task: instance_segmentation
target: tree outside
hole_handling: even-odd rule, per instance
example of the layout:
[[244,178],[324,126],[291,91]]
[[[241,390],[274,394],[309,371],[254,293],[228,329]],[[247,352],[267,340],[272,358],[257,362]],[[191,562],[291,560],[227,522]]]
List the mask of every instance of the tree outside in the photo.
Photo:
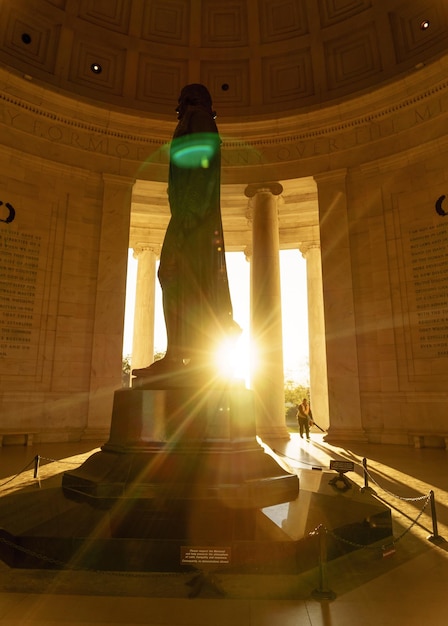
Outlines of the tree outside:
[[310,399],[310,391],[309,387],[298,383],[295,381],[288,379],[285,382],[285,417],[288,428],[297,428],[297,405],[301,403],[304,398]]
[[131,371],[131,355],[127,355],[122,357],[122,387],[129,387],[130,385]]

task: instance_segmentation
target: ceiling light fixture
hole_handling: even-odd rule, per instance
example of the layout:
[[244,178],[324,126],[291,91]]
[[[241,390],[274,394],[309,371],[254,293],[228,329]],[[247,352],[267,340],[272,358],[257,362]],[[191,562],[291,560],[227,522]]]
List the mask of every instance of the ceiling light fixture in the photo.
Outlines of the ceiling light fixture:
[[24,33],[21,35],[21,39],[23,43],[27,45],[31,43],[32,39],[30,35],[28,33]]
[[423,20],[420,25],[421,30],[426,30],[430,27],[430,23],[429,20]]
[[96,74],[100,74],[102,72],[102,68],[100,64],[96,63],[92,63],[90,67],[91,71]]

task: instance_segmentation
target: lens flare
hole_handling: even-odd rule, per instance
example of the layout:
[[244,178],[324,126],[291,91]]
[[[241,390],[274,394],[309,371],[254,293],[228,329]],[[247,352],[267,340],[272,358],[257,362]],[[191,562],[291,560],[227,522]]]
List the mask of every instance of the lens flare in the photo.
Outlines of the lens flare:
[[241,338],[226,338],[218,347],[215,353],[215,360],[216,368],[219,373],[219,377],[228,380],[237,380],[244,381],[245,385],[250,385],[250,351],[246,341]]
[[227,378],[233,378],[235,367],[235,342],[229,339],[225,339],[218,347],[215,354],[216,365],[220,376]]
[[181,136],[172,141],[170,152],[171,161],[178,167],[188,169],[208,168],[211,160],[218,151],[220,141],[219,136],[215,133],[192,133],[192,134]]

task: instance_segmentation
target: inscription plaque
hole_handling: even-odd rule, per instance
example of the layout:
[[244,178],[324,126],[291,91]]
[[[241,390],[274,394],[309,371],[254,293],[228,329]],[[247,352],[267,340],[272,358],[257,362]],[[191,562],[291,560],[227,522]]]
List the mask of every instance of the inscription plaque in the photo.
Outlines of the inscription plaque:
[[444,357],[448,355],[448,223],[439,223],[409,230],[409,241],[410,259],[409,278],[414,288],[409,290],[408,294],[413,348],[415,356]]
[[14,374],[16,369],[15,364],[19,367],[32,357],[34,352],[37,352],[40,326],[39,322],[40,314],[39,308],[40,296],[38,287],[39,267],[39,262],[41,247],[41,236],[37,234],[0,229],[0,356],[1,360],[8,359],[8,371]]
[[181,564],[229,564],[231,561],[231,547],[212,547],[190,546],[181,546]]

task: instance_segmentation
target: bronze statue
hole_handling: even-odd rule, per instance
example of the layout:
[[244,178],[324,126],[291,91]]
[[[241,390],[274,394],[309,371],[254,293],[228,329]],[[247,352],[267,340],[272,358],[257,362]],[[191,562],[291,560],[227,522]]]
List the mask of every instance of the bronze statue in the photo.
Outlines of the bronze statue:
[[161,253],[158,276],[162,289],[164,314],[167,333],[167,349],[165,357],[146,368],[132,371],[135,376],[148,376],[195,368],[209,367],[214,349],[226,335],[240,333],[240,328],[234,321],[227,276],[223,232],[220,207],[220,139],[215,121],[216,114],[212,109],[212,99],[206,87],[200,84],[191,84],[182,89],[178,102],[177,112],[179,120],[171,142],[168,193],[171,215]]

